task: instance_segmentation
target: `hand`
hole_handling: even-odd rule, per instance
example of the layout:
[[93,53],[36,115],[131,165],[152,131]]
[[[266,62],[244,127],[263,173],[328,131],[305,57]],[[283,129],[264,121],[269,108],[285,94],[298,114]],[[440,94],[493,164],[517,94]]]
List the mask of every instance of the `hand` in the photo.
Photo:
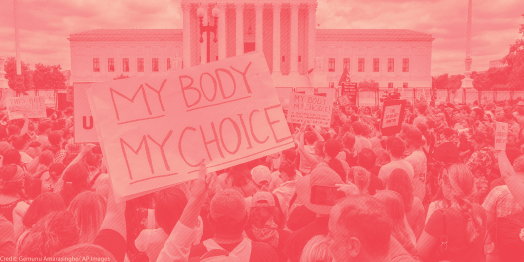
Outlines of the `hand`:
[[89,151],[97,145],[92,144],[88,144],[84,146],[80,153],[80,154],[84,155]]
[[301,125],[300,130],[301,133],[304,133],[308,125],[308,121],[306,120],[304,120]]
[[207,168],[203,159],[202,161],[199,170],[197,179],[192,181],[190,189],[191,195],[191,197],[199,198],[205,195],[207,191],[208,187],[206,179]]
[[358,195],[360,192],[357,186],[349,182],[348,184],[336,184],[337,187],[340,187],[336,190],[339,191],[343,192],[347,195],[345,196],[354,195]]

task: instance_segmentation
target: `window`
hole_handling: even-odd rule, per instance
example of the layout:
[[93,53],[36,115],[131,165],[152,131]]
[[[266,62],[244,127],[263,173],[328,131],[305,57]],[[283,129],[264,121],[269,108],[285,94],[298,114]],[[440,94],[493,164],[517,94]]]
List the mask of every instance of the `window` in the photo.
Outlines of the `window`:
[[388,83],[388,88],[393,88],[393,86],[394,88],[393,83],[389,82],[391,83]]
[[379,72],[379,58],[374,58],[373,61],[373,72]]
[[408,83],[406,82],[403,83],[403,88],[408,88]]
[[108,58],[108,72],[114,72],[114,58]]
[[137,61],[137,71],[140,72],[144,72],[144,58],[138,58]]
[[129,58],[123,58],[123,72],[129,72]]
[[363,58],[359,58],[358,61],[358,72],[364,72],[365,70],[365,59]]
[[285,62],[285,56],[282,56],[282,62]]
[[298,62],[301,62],[301,56],[298,56]]
[[394,72],[394,58],[389,58],[388,61],[388,72]]
[[328,61],[328,71],[331,72],[335,72],[335,58],[329,58]]
[[93,58],[93,71],[96,72],[100,72],[100,65],[99,58]]
[[158,58],[153,58],[152,61],[152,71],[154,72],[158,72],[159,70],[159,62]]
[[171,62],[170,58],[167,58],[167,70],[170,70],[171,68]]
[[345,70],[346,68],[349,73],[350,69],[350,58],[344,58],[343,61],[343,67]]
[[404,58],[403,60],[402,67],[402,71],[405,72],[409,72],[409,60],[408,58]]

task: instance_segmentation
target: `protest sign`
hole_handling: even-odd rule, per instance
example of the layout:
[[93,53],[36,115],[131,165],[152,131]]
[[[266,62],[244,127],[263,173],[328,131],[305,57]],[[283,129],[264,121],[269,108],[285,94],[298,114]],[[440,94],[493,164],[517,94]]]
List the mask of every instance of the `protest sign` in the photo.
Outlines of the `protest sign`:
[[10,120],[16,119],[20,119],[24,118],[24,114],[28,118],[42,118],[47,116],[46,111],[45,98],[42,96],[26,96],[22,97],[11,97],[7,98],[7,105],[8,115]]
[[[185,69],[158,73],[153,75],[123,79],[101,83],[90,83],[91,87],[87,91],[87,96],[102,149],[107,160],[114,191],[118,201],[132,198],[196,178],[198,174],[200,163],[205,160],[208,172],[220,170],[294,147],[294,143],[264,57],[262,53],[251,53]],[[77,98],[75,85],[75,103]]]
[[91,86],[91,83],[75,83],[73,88],[74,96],[73,94],[74,116],[74,137],[75,143],[83,143],[98,142],[98,138],[95,126],[87,98],[86,90]]
[[506,150],[506,147],[508,135],[508,124],[506,123],[500,122],[496,122],[495,141],[495,150]]
[[340,104],[341,105],[345,107],[345,106],[350,105],[350,102],[347,96],[345,95],[341,96],[338,99],[338,100]]
[[334,97],[333,95],[321,96],[309,95],[297,93],[291,93],[290,98],[289,109],[287,117],[287,122],[292,123],[304,123],[302,122],[307,121],[312,125],[324,127],[329,127],[331,122],[331,118],[333,107]]
[[45,105],[49,107],[55,107],[56,105],[55,95],[55,91],[53,90],[39,90],[38,93],[39,96],[41,96],[45,97]]
[[380,125],[381,129],[381,133],[386,136],[393,135],[400,132],[401,126],[404,119],[404,113],[406,100],[385,100],[383,106],[382,117]]

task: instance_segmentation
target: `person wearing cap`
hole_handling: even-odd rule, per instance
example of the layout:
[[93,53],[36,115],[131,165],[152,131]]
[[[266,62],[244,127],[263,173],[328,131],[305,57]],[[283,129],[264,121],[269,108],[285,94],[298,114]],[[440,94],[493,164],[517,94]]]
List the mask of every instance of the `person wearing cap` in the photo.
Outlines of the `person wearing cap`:
[[524,130],[524,101],[519,101],[516,106],[516,109],[514,113],[513,111],[513,115],[516,117],[519,124],[522,130],[523,128]]
[[387,147],[387,151],[392,161],[382,166],[379,172],[379,178],[384,182],[382,183],[387,184],[387,181],[392,171],[398,168],[405,170],[408,174],[411,180],[414,176],[414,170],[412,165],[408,162],[402,158],[405,151],[405,143],[400,138],[392,136],[394,137],[389,137],[386,143]]
[[419,199],[424,200],[426,193],[426,186],[428,166],[427,165],[427,158],[425,153],[423,152],[422,147],[426,142],[423,138],[422,134],[415,126],[411,126],[408,131],[405,135],[405,140],[408,147],[408,150],[412,152],[412,153],[404,159],[410,163],[413,168],[414,172],[414,176],[412,179],[413,191],[413,195]]
[[315,220],[306,226],[291,233],[288,241],[283,251],[291,262],[298,262],[305,245],[312,238],[317,235],[328,235],[328,228],[329,214],[333,206],[326,204],[322,205],[318,203],[314,204],[311,200],[318,196],[312,194],[313,190],[318,190],[322,188],[337,187],[337,185],[344,184],[339,175],[330,168],[326,167],[317,167],[308,175],[297,181],[296,186],[297,199],[309,210],[316,214]]
[[495,157],[495,153],[494,148],[490,145],[491,143],[486,134],[481,132],[476,132],[471,138],[471,142],[474,149],[474,152],[466,163],[475,178],[475,183],[477,187],[479,196],[481,201],[487,195],[487,191],[490,183],[498,176],[492,172],[496,170],[497,164],[497,158]]
[[256,193],[251,200],[249,212],[249,220],[246,227],[245,233],[252,241],[265,243],[273,247],[276,251],[279,261],[287,261],[287,258],[283,252],[284,247],[290,234],[290,232],[279,228],[275,222],[274,217],[277,212],[275,198],[270,192],[261,191]]

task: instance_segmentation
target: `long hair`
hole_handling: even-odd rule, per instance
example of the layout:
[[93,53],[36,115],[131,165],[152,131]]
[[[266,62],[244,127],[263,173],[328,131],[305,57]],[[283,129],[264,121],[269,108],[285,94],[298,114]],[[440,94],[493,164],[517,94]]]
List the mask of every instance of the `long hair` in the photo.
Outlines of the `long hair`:
[[91,243],[95,240],[106,214],[106,202],[103,196],[95,192],[86,191],[76,196],[70,203],[69,210],[73,215],[80,230],[80,243]]
[[411,244],[415,245],[416,240],[414,234],[412,230],[406,222],[405,212],[403,200],[402,196],[398,193],[394,191],[390,190],[383,190],[376,193],[374,197],[382,201],[386,207],[388,214],[393,221],[393,228],[392,235],[403,245]]
[[59,194],[53,193],[44,193],[37,197],[36,197],[27,210],[27,211],[22,220],[23,224],[26,228],[30,228],[42,218],[48,214],[52,212],[58,211],[62,211],[66,209],[66,207],[62,198]]
[[409,176],[405,170],[400,169],[393,170],[388,179],[386,187],[389,191],[390,190],[394,191],[400,194],[403,200],[405,212],[410,212],[413,202],[414,198],[413,193],[413,187]]
[[317,235],[310,239],[303,248],[302,253],[300,258],[300,262],[316,262],[318,261],[329,262],[333,261],[333,257],[329,249],[329,244],[327,236]]
[[359,166],[355,166],[350,168],[350,171],[347,178],[344,180],[347,182],[353,182],[358,188],[361,193],[366,192],[370,193],[369,192],[369,186],[371,177],[371,173],[364,168]]
[[327,140],[324,146],[325,151],[326,155],[330,157],[330,159],[327,163],[331,169],[335,171],[341,178],[343,180],[344,180],[346,176],[346,172],[342,163],[340,160],[336,158],[338,154],[339,154],[341,150],[341,146],[337,141],[336,139],[332,138]]
[[469,169],[465,164],[454,164],[447,170],[450,182],[452,193],[453,191],[452,202],[458,203],[458,208],[468,219],[466,227],[466,231],[469,242],[474,241],[479,235],[479,229],[485,222],[473,209],[473,197],[476,192],[476,189],[473,175]]
[[88,151],[85,156],[84,159],[84,161],[88,166],[89,171],[93,171],[97,169],[101,165],[102,161],[102,155],[100,154],[93,153],[92,151]]
[[64,184],[62,191],[60,192],[67,206],[68,206],[71,201],[79,194],[91,188],[89,181],[88,182],[89,176],[89,171],[86,164],[82,163],[76,163],[71,166],[66,170],[65,170],[63,178]]

